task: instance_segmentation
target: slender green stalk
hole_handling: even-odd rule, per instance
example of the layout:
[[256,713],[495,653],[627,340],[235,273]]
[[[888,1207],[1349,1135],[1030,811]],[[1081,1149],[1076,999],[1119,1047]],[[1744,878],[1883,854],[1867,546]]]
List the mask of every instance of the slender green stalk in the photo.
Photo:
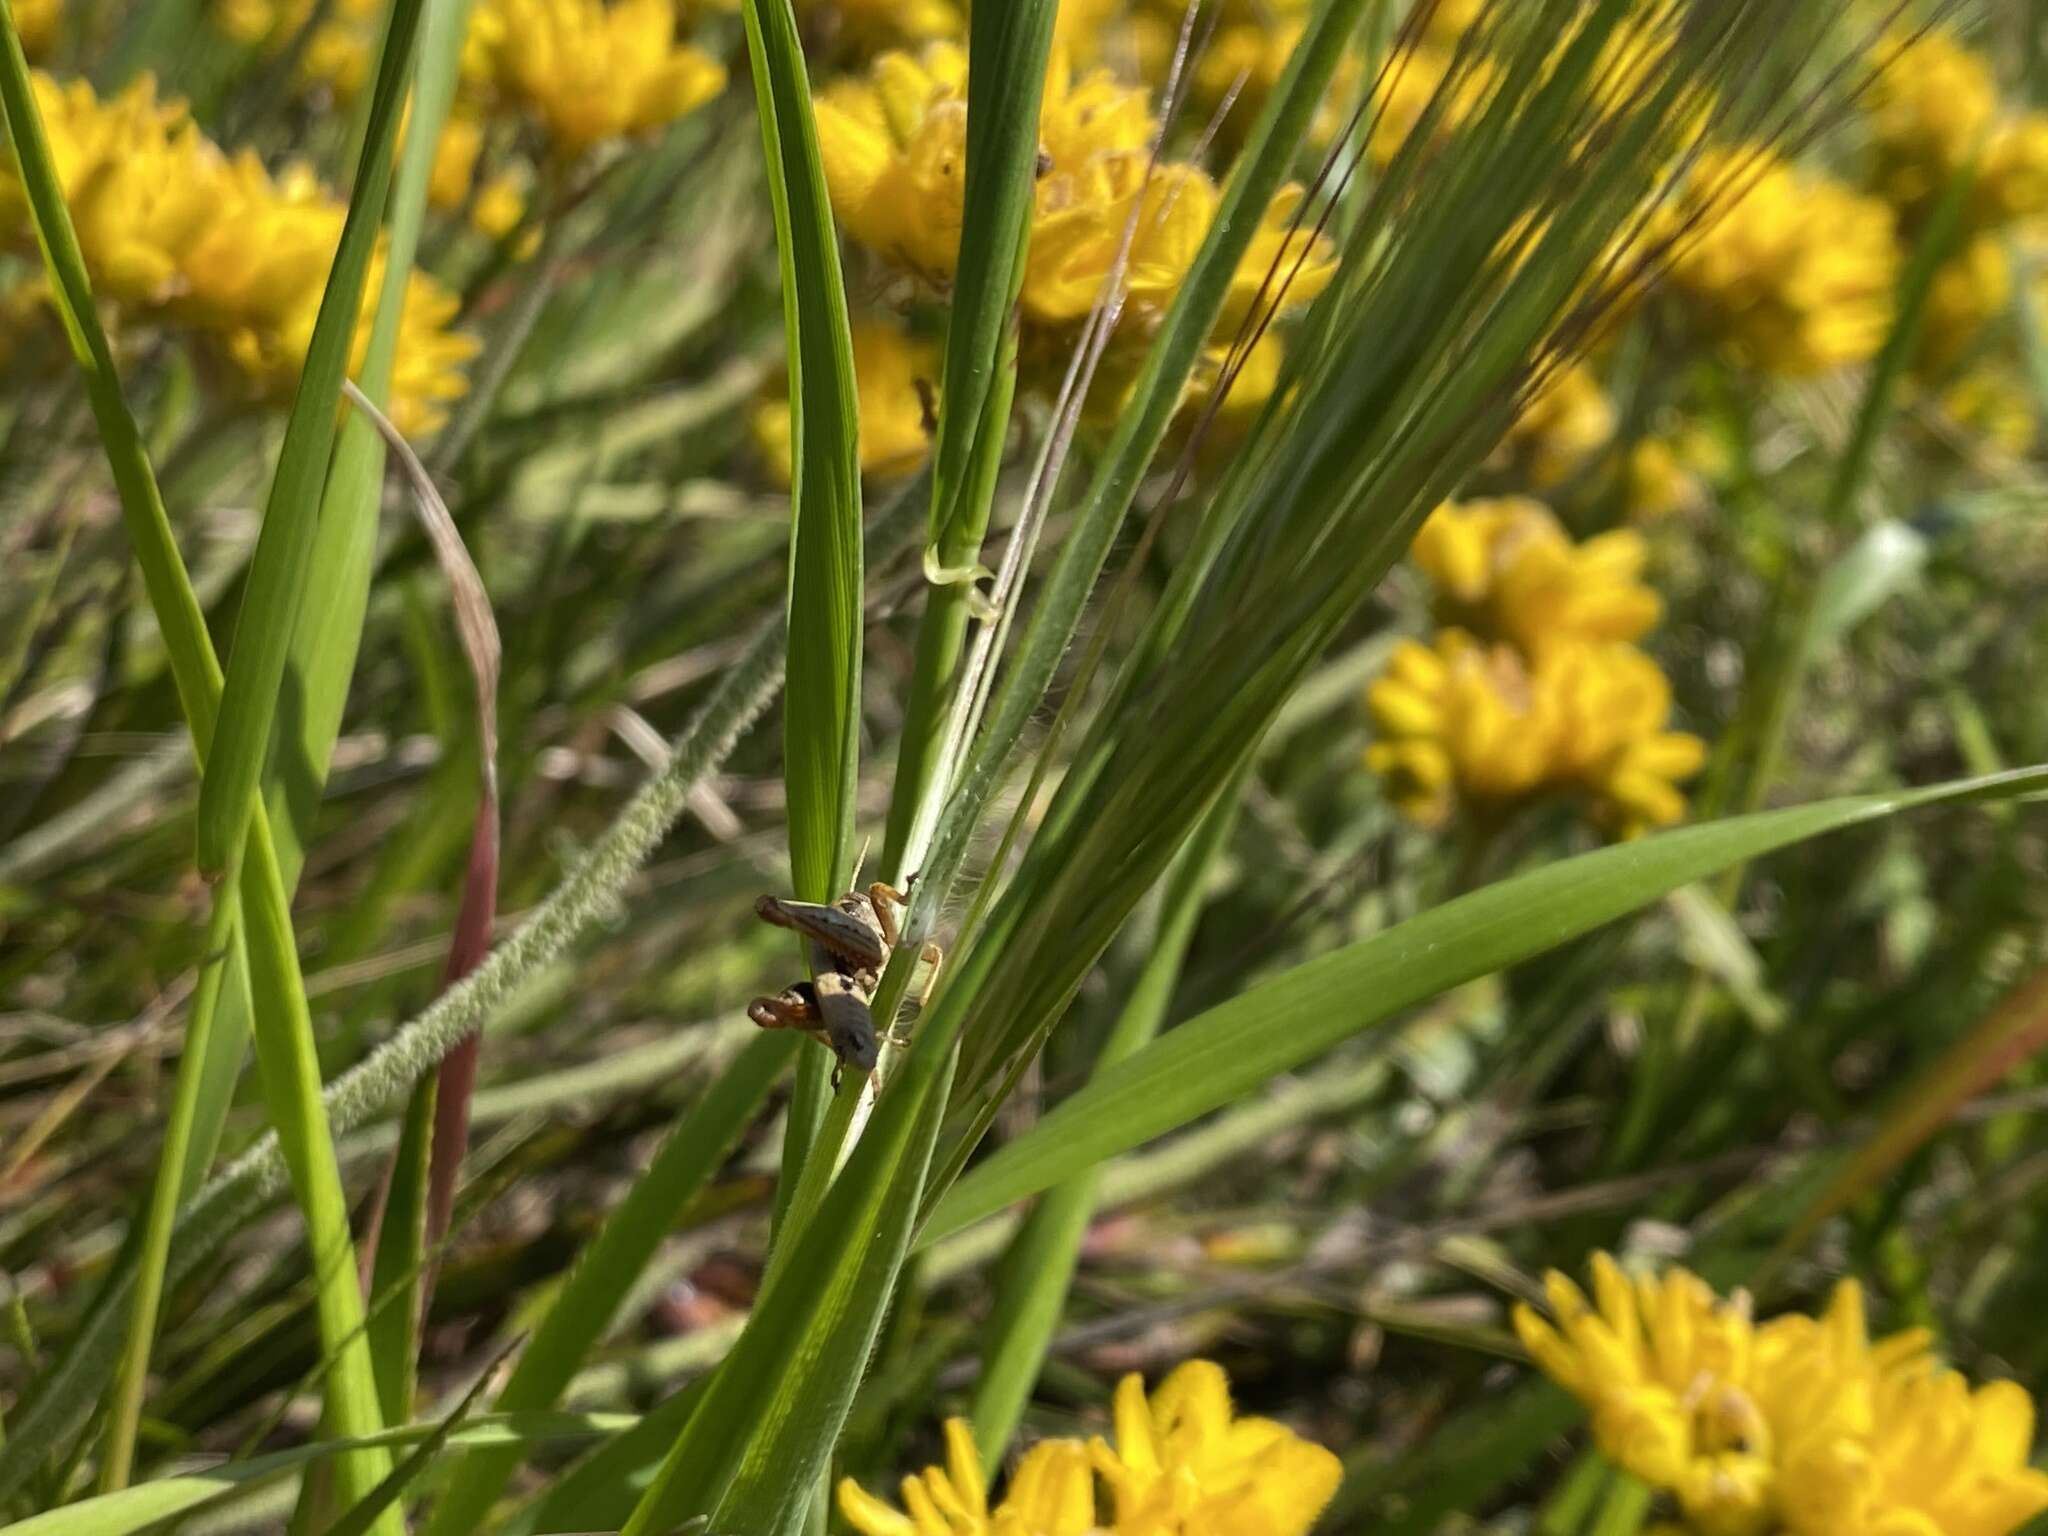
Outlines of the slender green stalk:
[[918,858],[914,828],[933,819],[922,807],[946,787],[935,783],[956,694],[981,545],[988,525],[1016,382],[1014,308],[1022,283],[1036,168],[1037,128],[1055,13],[1055,0],[1013,0],[976,9],[971,16],[964,214],[956,283],[949,315],[926,562],[928,585],[902,730],[882,859],[883,871],[897,881],[911,873],[904,861]]

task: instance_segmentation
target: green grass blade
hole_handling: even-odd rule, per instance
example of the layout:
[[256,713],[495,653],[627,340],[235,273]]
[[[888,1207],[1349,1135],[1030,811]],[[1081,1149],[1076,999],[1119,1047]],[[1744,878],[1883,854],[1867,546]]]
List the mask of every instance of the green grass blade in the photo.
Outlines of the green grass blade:
[[[1004,1258],[981,1352],[982,1367],[969,1417],[984,1466],[998,1466],[1027,1405],[1062,1316],[1084,1237],[1097,1205],[1099,1170],[1091,1168],[1049,1190],[1025,1221]],[[1202,907],[1210,868],[1235,826],[1244,775],[1213,808],[1169,874],[1158,931],[1131,994],[1101,1048],[1093,1071],[1106,1072],[1153,1040],[1163,1024]]]
[[953,885],[1012,754],[1057,672],[1138,487],[1183,399],[1183,391],[1220,314],[1226,291],[1271,200],[1293,169],[1299,148],[1348,43],[1354,37],[1366,0],[1321,0],[1242,152],[1202,246],[1119,414],[1117,424],[1007,671],[990,701],[986,726],[967,760],[936,834],[913,917],[934,911]]
[[[269,771],[267,798],[287,887],[296,889],[304,848],[324,785],[356,663],[370,587],[386,459],[384,442],[372,424],[350,410],[340,424],[309,561],[320,577],[305,590],[291,638],[275,730],[278,745]],[[449,0],[426,9],[420,28],[420,45],[404,145],[392,183],[385,260],[377,306],[356,384],[377,406],[388,407],[406,289],[412,276],[438,141],[453,98],[471,3]]]
[[1924,806],[2019,796],[2048,789],[2048,768],[2034,768],[1893,794],[1856,796],[1696,826],[1566,859],[1456,899],[1373,937],[1293,969],[1186,1023],[1063,1101],[1023,1136],[990,1155],[940,1200],[919,1238],[922,1245],[1218,1108],[1341,1042],[1452,986],[1487,975],[1605,924],[1679,887],[1740,862],[1823,834]]
[[792,502],[785,721],[785,760],[791,865],[797,897],[817,902],[832,899],[851,878],[853,804],[857,773],[862,626],[862,526],[857,401],[845,290],[805,65],[790,0],[748,0],[743,9],[780,255],[792,425]]
[[[707,1184],[804,1041],[786,1035],[765,1034],[750,1042],[702,1099],[685,1112],[648,1168],[582,1253],[524,1350],[494,1405],[500,1412],[524,1412],[551,1407],[597,1341],[683,1211]],[[434,1505],[427,1536],[464,1536],[477,1529],[519,1465],[518,1447],[463,1457]]]
[[[63,322],[81,366],[148,595],[165,639],[179,696],[200,762],[208,765],[223,683],[201,612],[175,543],[142,439],[126,405],[35,104],[11,10],[0,10],[6,42],[0,53],[0,95]],[[271,1111],[300,1196],[320,1278],[321,1318],[337,1357],[328,1387],[337,1430],[364,1435],[382,1427],[361,1330],[362,1312],[339,1177],[319,1096],[319,1078],[286,902],[277,874],[266,819],[258,816],[253,856],[234,860],[240,891],[223,886],[211,927],[221,957],[233,952],[237,902],[256,931],[249,946],[253,986],[276,1010],[265,1075]],[[127,1477],[169,1247],[172,1211],[195,1145],[200,1115],[224,1113],[225,1103],[201,1106],[202,1087],[219,1087],[206,1069],[220,1060],[210,1047],[212,1009],[223,988],[217,983],[200,998],[210,1006],[191,1018],[166,1142],[135,1257],[139,1282],[130,1295],[129,1325],[119,1363],[102,1484],[112,1488]],[[344,1484],[358,1495],[384,1473],[380,1454],[365,1452],[344,1458]],[[36,1463],[18,1455],[4,1475],[13,1487]],[[63,1427],[48,1418],[40,1423],[41,1450],[48,1450]],[[121,1303],[120,1287],[110,1286],[103,1298],[111,1309]]]
[[321,504],[336,432],[341,394],[370,265],[378,244],[423,0],[395,0],[378,70],[369,127],[335,258],[326,284],[250,567],[228,663],[219,723],[198,803],[196,858],[202,874],[214,878],[230,866],[247,833],[268,756],[290,646],[312,575]]
[[790,1261],[772,1273],[742,1336],[719,1370],[651,1487],[624,1527],[624,1536],[651,1536],[701,1514],[724,1536],[781,1536],[801,1530],[859,1383],[902,1264],[945,1096],[945,1072],[890,1094],[815,1217],[797,1233]]
[[422,1077],[409,1100],[372,1235],[364,1240],[376,1252],[368,1292],[374,1304],[368,1326],[371,1354],[386,1424],[401,1424],[411,1418],[416,1385],[421,1319],[421,1277],[433,1261],[427,1251],[428,1170],[436,1105],[435,1076]]
[[[281,1477],[346,1454],[417,1444],[444,1433],[443,1424],[409,1425],[365,1437],[326,1440],[259,1457],[225,1463],[200,1471],[167,1477],[51,1510],[7,1527],[14,1536],[131,1536]],[[458,1449],[565,1444],[629,1430],[636,1421],[630,1415],[553,1413],[476,1418],[450,1436],[447,1443]]]
[[883,870],[892,879],[903,878],[922,801],[944,787],[933,783],[956,694],[975,569],[988,524],[1015,386],[1013,311],[1021,288],[1036,174],[1039,115],[1056,6],[1053,0],[1014,0],[977,8],[971,16],[964,217],[948,326],[933,467],[933,497],[925,565],[939,580],[928,586],[902,731],[883,850]]

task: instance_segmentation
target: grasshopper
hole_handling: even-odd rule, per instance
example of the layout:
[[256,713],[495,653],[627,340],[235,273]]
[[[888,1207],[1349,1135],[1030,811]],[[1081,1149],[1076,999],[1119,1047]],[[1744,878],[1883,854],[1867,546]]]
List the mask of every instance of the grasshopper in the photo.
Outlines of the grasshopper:
[[[749,1018],[761,1028],[798,1028],[832,1050],[842,1071],[848,1065],[865,1074],[875,1071],[880,1044],[869,1009],[882,966],[901,934],[895,911],[908,901],[908,892],[878,881],[863,891],[850,891],[830,905],[763,896],[756,902],[756,915],[764,921],[797,933],[808,940],[814,981],[796,983],[775,996],[755,998],[748,1008]],[[926,943],[919,956],[930,968],[919,997],[920,1007],[929,997],[943,957],[937,944]]]

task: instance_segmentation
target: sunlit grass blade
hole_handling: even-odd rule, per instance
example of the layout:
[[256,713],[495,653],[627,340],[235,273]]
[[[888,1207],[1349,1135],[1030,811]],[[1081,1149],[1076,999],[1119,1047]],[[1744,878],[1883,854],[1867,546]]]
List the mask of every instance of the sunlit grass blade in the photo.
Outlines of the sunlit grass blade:
[[395,147],[412,71],[413,47],[424,0],[394,0],[374,89],[368,129],[334,262],[325,287],[246,580],[221,701],[221,717],[202,784],[197,820],[197,864],[204,875],[216,877],[235,861],[258,799],[292,640],[313,573],[323,494],[336,435],[340,401],[368,275],[380,241]]
[[[706,1185],[804,1041],[786,1035],[768,1034],[751,1041],[697,1103],[684,1112],[656,1157],[583,1252],[528,1342],[493,1406],[499,1412],[524,1412],[553,1406],[685,1208]],[[427,1529],[429,1536],[460,1536],[476,1530],[520,1463],[517,1447],[462,1458],[436,1502]]]
[[971,16],[964,219],[948,325],[934,458],[932,514],[926,549],[928,589],[900,742],[882,858],[886,877],[899,880],[914,871],[904,867],[924,798],[945,789],[934,782],[951,710],[955,707],[960,664],[980,550],[987,529],[1015,386],[1013,312],[1022,283],[1037,167],[1039,117],[1056,5],[1053,0],[1019,0],[980,8]]
[[940,1199],[919,1237],[923,1244],[1233,1101],[1261,1084],[1453,985],[1495,972],[1613,920],[1679,887],[1737,863],[1827,833],[1922,807],[1975,800],[2007,799],[2048,789],[2048,768],[2034,768],[1888,795],[1857,796],[1690,827],[1564,860],[1468,894],[1260,985],[1182,1025],[1055,1107],[1028,1132],[989,1155]]

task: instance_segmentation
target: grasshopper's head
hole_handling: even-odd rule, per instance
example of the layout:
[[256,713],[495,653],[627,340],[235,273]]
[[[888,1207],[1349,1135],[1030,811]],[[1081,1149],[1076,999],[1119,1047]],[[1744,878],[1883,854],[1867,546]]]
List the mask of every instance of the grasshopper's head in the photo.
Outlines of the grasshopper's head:
[[865,1075],[871,1074],[878,1068],[879,1044],[871,1026],[867,1030],[834,1027],[828,1030],[828,1041],[843,1066]]

